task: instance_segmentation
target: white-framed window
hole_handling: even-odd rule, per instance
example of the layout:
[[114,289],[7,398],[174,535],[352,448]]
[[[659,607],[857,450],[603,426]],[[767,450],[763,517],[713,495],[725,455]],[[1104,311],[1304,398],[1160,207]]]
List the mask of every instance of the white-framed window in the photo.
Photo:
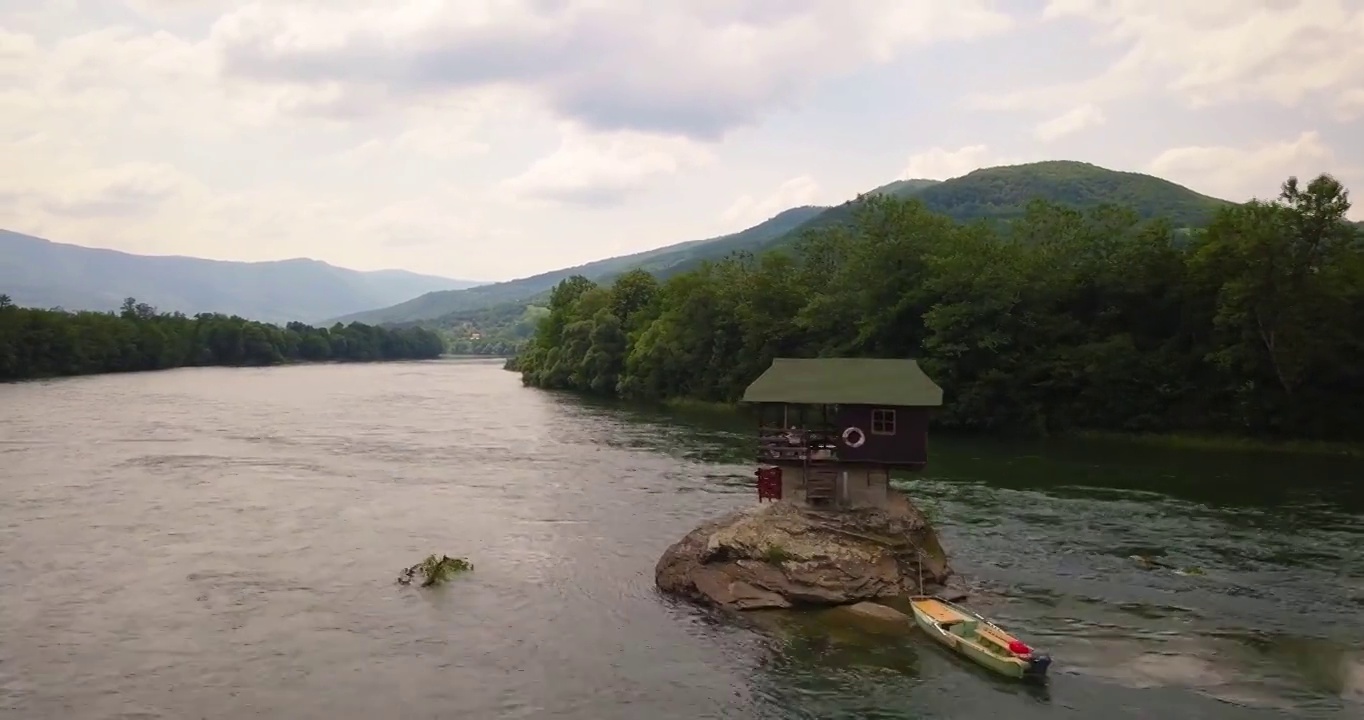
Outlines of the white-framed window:
[[894,435],[896,432],[896,411],[889,409],[872,409],[871,416],[870,430],[872,434],[883,435]]

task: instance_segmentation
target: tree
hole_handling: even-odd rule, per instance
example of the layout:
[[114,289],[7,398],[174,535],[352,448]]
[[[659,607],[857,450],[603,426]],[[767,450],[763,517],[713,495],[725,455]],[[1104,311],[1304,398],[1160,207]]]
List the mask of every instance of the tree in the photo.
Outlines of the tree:
[[118,313],[69,312],[15,307],[6,295],[0,298],[0,381],[53,376],[163,369],[188,365],[270,365],[288,361],[421,359],[438,357],[444,349],[443,341],[433,331],[417,328],[383,328],[357,324],[329,330],[291,322],[285,328],[206,312],[190,318],[178,313],[164,314],[130,297],[124,301]]
[[1223,207],[1205,228],[1191,230],[1110,204],[1078,209],[1038,201],[1008,213],[1008,222],[962,224],[927,211],[918,201],[884,196],[863,197],[845,212],[849,222],[811,228],[795,243],[757,257],[739,254],[657,282],[642,270],[630,271],[603,289],[582,276],[567,279],[554,289],[545,315],[513,365],[528,384],[650,400],[683,397],[730,402],[778,356],[917,357],[945,389],[949,403],[937,417],[939,425],[969,430],[1047,432],[1079,428],[1132,431],[1226,432],[1324,438],[1364,438],[1364,364],[1364,324],[1364,238],[1345,218],[1350,206],[1346,189],[1326,174],[1304,185],[1290,177],[1276,200]]

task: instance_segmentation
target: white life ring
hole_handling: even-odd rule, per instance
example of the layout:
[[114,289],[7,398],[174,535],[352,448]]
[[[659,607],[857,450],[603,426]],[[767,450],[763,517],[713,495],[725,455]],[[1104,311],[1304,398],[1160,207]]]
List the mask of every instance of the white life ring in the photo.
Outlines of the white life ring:
[[[842,438],[845,444],[852,448],[859,448],[866,442],[866,435],[861,429],[854,426],[850,426],[843,431]],[[855,432],[857,437],[856,441],[850,440],[850,436]]]

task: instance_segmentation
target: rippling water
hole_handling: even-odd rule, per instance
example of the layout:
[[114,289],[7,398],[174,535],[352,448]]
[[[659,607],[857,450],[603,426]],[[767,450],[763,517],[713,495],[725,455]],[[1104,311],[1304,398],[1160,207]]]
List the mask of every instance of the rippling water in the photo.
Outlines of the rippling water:
[[[1121,718],[1361,717],[1364,706],[1364,464],[1320,459],[1161,452],[1122,446],[969,444],[934,438],[930,471],[904,485],[937,518],[955,566],[983,586],[979,606],[1053,652],[1056,674],[1047,690],[1024,689],[962,664],[914,634],[893,638],[817,615],[740,625],[658,597],[651,569],[664,548],[702,520],[752,502],[745,425],[724,417],[687,417],[597,404],[524,388],[496,363],[475,361],[291,367],[255,370],[199,369],[0,386],[0,716],[11,718],[571,718],[575,719],[1096,717]],[[433,551],[469,556],[477,570],[446,588],[422,591],[393,584],[398,570]],[[1152,554],[1202,575],[1142,570],[1127,558]]]

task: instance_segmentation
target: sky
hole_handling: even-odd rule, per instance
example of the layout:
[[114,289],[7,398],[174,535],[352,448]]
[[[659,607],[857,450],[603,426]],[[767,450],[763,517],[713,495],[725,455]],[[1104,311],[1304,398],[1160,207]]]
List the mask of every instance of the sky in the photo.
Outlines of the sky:
[[1358,192],[1357,220],[1364,212],[1364,0],[528,0],[0,0],[0,227],[54,240],[139,253],[250,261],[307,256],[362,270],[393,268],[485,281],[511,279],[631,252],[735,232],[795,205],[834,204],[897,178],[951,178],[980,167],[1062,158],[1157,175],[1232,200],[1273,197],[1284,178],[1330,172]]

